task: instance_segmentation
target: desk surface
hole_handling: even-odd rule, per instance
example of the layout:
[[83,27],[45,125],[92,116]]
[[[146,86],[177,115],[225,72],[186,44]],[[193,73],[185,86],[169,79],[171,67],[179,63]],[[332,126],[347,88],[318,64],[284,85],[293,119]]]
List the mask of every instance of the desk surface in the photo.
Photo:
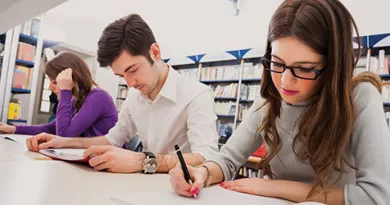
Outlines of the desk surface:
[[[50,160],[34,160],[34,158],[43,158],[44,156],[34,153],[28,151],[24,142],[27,137],[23,136],[8,135],[19,142],[0,139],[0,204],[29,204],[33,205],[37,204],[42,205],[56,204],[60,205],[71,204],[91,204],[95,205],[104,204],[116,204],[109,197],[149,192],[151,193],[172,191],[169,181],[169,175],[163,174],[148,175],[142,174],[119,174],[95,171],[85,164],[77,164],[60,161]],[[276,204],[289,204],[281,200],[274,199]]]

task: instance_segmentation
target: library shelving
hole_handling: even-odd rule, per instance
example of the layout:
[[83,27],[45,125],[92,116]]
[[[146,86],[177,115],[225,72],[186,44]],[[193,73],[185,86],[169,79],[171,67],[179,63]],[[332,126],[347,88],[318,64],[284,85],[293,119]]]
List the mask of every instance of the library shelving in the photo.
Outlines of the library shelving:
[[[355,74],[365,71],[370,71],[375,73],[379,75],[381,79],[385,82],[390,80],[390,76],[389,72],[390,68],[390,33],[382,33],[384,34],[379,34],[364,36],[361,37],[361,48],[362,54],[357,65],[355,69]],[[386,114],[387,121],[389,121],[390,115],[388,112],[390,112],[390,90],[389,83],[384,83],[382,90],[383,104]],[[358,45],[357,43],[358,39],[356,37],[354,40],[355,42],[354,47],[357,52]]]
[[[0,43],[4,44],[4,55],[2,59],[0,85],[0,98],[2,99],[0,103],[0,121],[4,123],[26,123],[31,124],[33,114],[35,99],[37,92],[36,86],[39,72],[42,53],[43,49],[56,45],[58,42],[44,40],[40,32],[43,18],[36,17],[34,22],[41,22],[35,26],[33,31],[31,27],[27,29],[26,28],[27,21],[25,24],[19,25],[3,34],[0,34]],[[18,99],[22,108],[19,119],[8,120],[8,112],[9,104],[12,99]],[[38,32],[32,36],[33,32]]]
[[218,118],[217,123],[218,132],[224,143],[230,135],[229,130],[233,132],[241,121],[241,116],[242,111],[238,110],[244,107],[248,108],[257,96],[254,87],[259,88],[261,79],[262,69],[259,65],[259,60],[263,53],[262,49],[256,48],[249,49],[233,50],[232,51],[208,53],[183,57],[174,57],[164,60],[181,74],[200,82],[210,87],[214,92],[215,109]]

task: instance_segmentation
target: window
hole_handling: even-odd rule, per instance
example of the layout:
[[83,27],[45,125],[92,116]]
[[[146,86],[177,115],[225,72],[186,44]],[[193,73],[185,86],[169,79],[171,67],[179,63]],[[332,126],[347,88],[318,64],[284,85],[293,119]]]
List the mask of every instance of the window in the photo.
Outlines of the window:
[[45,75],[42,92],[41,97],[40,108],[40,112],[49,113],[50,113],[50,104],[51,106],[50,100],[50,96],[52,92],[49,88],[50,80],[46,75]]

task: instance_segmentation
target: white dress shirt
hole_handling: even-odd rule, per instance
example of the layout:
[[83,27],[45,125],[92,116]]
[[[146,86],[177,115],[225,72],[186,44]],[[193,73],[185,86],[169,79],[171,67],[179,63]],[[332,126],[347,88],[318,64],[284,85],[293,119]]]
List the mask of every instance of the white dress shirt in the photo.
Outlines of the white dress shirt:
[[130,141],[138,133],[141,139],[144,151],[149,151],[154,153],[171,154],[175,153],[174,145],[178,143],[183,153],[198,153],[207,159],[218,151],[218,136],[216,128],[216,121],[217,117],[214,111],[213,91],[205,85],[193,80],[180,75],[177,71],[170,67],[166,81],[154,101],[152,101],[137,90],[133,88],[129,89],[127,98],[124,103],[119,114],[119,119],[117,123],[109,132],[106,137],[111,144],[115,146],[121,146],[125,143]]

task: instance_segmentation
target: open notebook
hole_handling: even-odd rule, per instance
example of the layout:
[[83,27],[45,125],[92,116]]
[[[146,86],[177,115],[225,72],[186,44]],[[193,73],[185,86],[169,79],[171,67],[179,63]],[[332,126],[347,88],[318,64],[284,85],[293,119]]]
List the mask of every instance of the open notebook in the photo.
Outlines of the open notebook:
[[47,156],[51,158],[60,160],[78,162],[88,162],[90,158],[84,158],[83,153],[84,155],[85,149],[44,149],[39,151],[40,154]]

